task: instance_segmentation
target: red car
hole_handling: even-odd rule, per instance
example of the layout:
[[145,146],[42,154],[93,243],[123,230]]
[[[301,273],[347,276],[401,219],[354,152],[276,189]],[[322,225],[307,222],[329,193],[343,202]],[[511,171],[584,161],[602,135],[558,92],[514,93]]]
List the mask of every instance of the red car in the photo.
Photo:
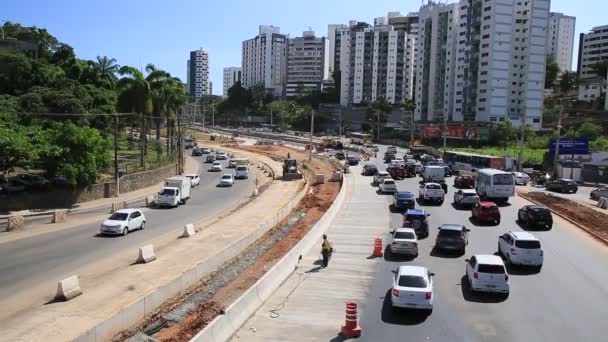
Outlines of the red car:
[[392,166],[387,168],[387,172],[390,174],[391,178],[397,180],[404,179],[405,177],[405,172],[404,168],[395,166]]
[[473,177],[469,176],[457,176],[454,181],[454,185],[456,188],[463,189],[471,189],[475,188],[475,181]]
[[499,226],[501,218],[500,212],[497,206],[494,202],[481,202],[473,207],[472,212],[472,216],[474,221],[480,223],[493,223]]

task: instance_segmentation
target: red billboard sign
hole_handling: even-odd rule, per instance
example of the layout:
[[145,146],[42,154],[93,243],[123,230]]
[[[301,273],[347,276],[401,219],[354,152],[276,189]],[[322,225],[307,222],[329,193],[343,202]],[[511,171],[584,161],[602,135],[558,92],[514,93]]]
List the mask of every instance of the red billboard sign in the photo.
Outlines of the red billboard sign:
[[[463,125],[449,125],[445,127],[445,129],[447,138],[454,139],[476,140],[480,139],[480,127],[466,127]],[[443,137],[443,133],[444,127],[437,125],[430,125],[423,127],[422,132],[423,138],[439,138]]]

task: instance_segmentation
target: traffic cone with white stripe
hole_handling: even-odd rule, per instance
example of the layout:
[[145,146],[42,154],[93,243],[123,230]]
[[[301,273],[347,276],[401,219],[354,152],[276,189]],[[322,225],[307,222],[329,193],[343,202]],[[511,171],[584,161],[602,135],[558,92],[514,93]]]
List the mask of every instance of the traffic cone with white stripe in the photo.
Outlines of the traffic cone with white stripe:
[[344,337],[349,338],[356,337],[360,337],[362,332],[361,328],[359,325],[357,315],[357,303],[346,303],[346,313],[345,324],[342,326],[341,333]]

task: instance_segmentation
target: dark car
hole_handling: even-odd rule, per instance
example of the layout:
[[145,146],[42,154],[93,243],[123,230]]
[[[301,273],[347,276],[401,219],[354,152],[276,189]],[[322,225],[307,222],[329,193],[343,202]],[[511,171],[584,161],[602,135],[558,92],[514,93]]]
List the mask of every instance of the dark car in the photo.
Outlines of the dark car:
[[378,171],[378,169],[376,165],[372,164],[365,164],[363,168],[362,174],[366,176],[371,176],[375,175]]
[[405,177],[408,178],[416,177],[416,165],[414,164],[406,164],[405,169],[404,167]]
[[568,179],[556,179],[558,180],[551,181],[546,185],[546,189],[552,191],[557,191],[563,193],[576,193],[578,190],[578,186],[576,182],[572,180]]
[[390,163],[394,158],[395,160],[395,155],[394,153],[386,152],[384,156],[384,162],[386,163]]
[[214,163],[212,162],[216,161],[216,156],[213,154],[209,154],[211,155],[207,155],[205,162],[208,163]]
[[526,227],[530,227],[535,226],[545,227],[548,229],[552,228],[553,221],[551,211],[547,208],[543,206],[535,205],[528,205],[519,209],[518,214],[518,221]]
[[25,174],[21,174],[17,176],[17,181],[25,186],[29,190],[42,190],[48,188],[49,184],[49,181],[43,177],[38,175]]
[[355,166],[359,164],[359,158],[356,156],[349,156],[348,155],[347,160],[348,165],[353,166]]
[[403,227],[409,228],[413,228],[415,231],[417,236],[428,236],[429,232],[428,221],[428,217],[431,214],[427,214],[424,210],[420,209],[409,209],[404,215],[403,223]]
[[397,180],[404,179],[405,177],[405,172],[403,167],[397,166],[391,166],[387,168],[387,171],[393,179]]
[[454,185],[456,188],[463,189],[471,189],[475,188],[475,181],[473,177],[469,176],[457,176],[454,180]]
[[344,152],[340,151],[338,151],[337,153],[336,151],[335,158],[338,160],[342,160],[346,159],[346,156]]
[[194,147],[192,150],[192,156],[202,156],[202,150],[198,147]]
[[437,249],[447,251],[457,251],[464,255],[466,247],[468,243],[468,234],[471,231],[464,226],[459,224],[444,224],[438,228],[439,231],[436,238],[435,247]]
[[453,172],[451,167],[449,166],[444,165],[445,173],[445,177],[451,177],[453,176]]
[[409,192],[395,192],[393,198],[393,208],[398,210],[413,209],[415,208],[415,195]]

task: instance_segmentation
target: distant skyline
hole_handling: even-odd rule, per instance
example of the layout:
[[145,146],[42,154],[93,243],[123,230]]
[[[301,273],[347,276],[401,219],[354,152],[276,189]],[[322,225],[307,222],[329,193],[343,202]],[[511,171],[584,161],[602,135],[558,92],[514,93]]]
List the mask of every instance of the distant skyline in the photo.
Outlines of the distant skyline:
[[[190,51],[202,48],[210,52],[210,77],[215,95],[222,95],[223,67],[241,66],[241,42],[257,35],[259,25],[279,26],[282,33],[295,37],[312,27],[317,36],[325,36],[328,24],[347,24],[349,20],[365,21],[373,24],[373,18],[386,15],[390,11],[398,11],[405,14],[418,11],[422,2],[418,0],[377,0],[372,2],[347,0],[292,2],[275,0],[241,1],[176,1],[169,3],[158,0],[135,0],[127,1],[107,0],[103,2],[21,0],[4,7],[0,17],[0,21],[16,22],[26,26],[36,26],[45,28],[54,36],[73,47],[79,58],[93,59],[98,55],[116,58],[120,65],[130,65],[143,68],[149,62],[186,82],[186,64]],[[559,12],[576,17],[576,31],[573,55],[573,71],[577,64],[579,34],[588,32],[594,26],[608,25],[608,18],[604,15],[608,9],[608,3],[604,0],[587,0],[579,2],[570,0],[552,0],[551,12]]]

